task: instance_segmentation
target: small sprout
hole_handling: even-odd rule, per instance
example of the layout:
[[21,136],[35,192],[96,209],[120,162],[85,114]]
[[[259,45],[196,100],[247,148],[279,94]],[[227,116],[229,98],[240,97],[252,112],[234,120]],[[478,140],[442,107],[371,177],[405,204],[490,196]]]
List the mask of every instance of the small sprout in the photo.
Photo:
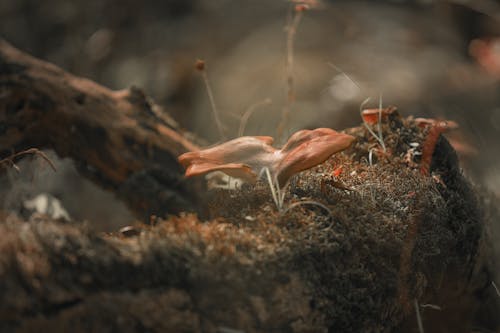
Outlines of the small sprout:
[[215,100],[208,77],[206,70],[206,61],[198,59],[195,63],[194,68],[200,72],[204,82],[207,93],[211,106],[215,121],[221,138],[224,140],[226,139],[226,135],[225,135],[223,126],[221,121],[219,115],[215,102]]
[[491,281],[491,283],[496,292],[496,293],[500,298],[500,291],[496,285],[494,281]]
[[15,164],[14,160],[24,155],[33,155],[41,157],[52,169],[55,173],[56,172],[56,168],[55,166],[48,156],[43,152],[36,148],[29,148],[29,149],[16,153],[13,154],[5,158],[0,160],[0,166],[4,165],[8,165],[15,169],[17,172],[21,172],[20,171],[19,167]]

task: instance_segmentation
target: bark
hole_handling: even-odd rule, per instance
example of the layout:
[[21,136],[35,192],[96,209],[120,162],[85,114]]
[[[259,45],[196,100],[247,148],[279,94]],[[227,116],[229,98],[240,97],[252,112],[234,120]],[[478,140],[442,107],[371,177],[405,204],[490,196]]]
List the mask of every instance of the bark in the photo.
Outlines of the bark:
[[119,91],[113,91],[89,80],[72,75],[53,65],[30,56],[16,49],[0,39],[0,157],[6,157],[15,152],[30,148],[53,149],[59,156],[73,158],[81,173],[105,188],[117,192],[139,216],[148,218],[150,214],[164,215],[194,208],[196,183],[187,184],[182,176],[182,171],[177,162],[177,156],[196,147],[180,130],[176,123],[140,90],[134,87]]

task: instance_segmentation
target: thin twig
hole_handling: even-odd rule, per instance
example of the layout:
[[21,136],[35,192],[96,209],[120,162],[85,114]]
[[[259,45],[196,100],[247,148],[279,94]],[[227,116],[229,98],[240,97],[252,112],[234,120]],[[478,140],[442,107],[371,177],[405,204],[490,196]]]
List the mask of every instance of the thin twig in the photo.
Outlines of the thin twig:
[[424,330],[421,316],[419,308],[419,305],[417,299],[414,299],[414,304],[416,313],[416,317],[419,331],[420,333],[424,333]]
[[380,123],[381,113],[381,99],[380,97],[379,104],[379,128],[378,126],[379,135],[378,135],[372,130],[370,126],[365,120],[362,114],[364,105],[368,103],[371,98],[369,97],[363,101],[360,106],[360,112],[363,123],[365,127],[369,132],[379,143],[382,148],[383,148],[384,152],[386,151],[385,143],[384,143],[381,131]]
[[443,309],[439,306],[434,304],[421,304],[420,307],[423,308],[429,308],[435,310],[440,311]]
[[277,136],[279,140],[282,137],[284,130],[288,124],[291,108],[295,100],[294,79],[293,75],[294,57],[294,46],[295,36],[299,25],[303,15],[303,11],[297,11],[295,6],[291,4],[289,11],[287,22],[286,49],[286,67],[285,65],[287,92],[286,99],[282,114],[281,120],[277,129]]
[[331,210],[325,205],[319,202],[311,200],[302,200],[304,201],[299,201],[289,205],[288,206],[281,214],[283,215],[287,213],[290,210],[298,206],[303,205],[315,205],[320,207],[326,211],[327,211],[329,216],[333,215],[332,214]]
[[218,110],[216,106],[215,101],[211,87],[208,78],[208,76],[205,70],[201,72],[201,74],[203,79],[206,87],[207,92],[214,116],[215,121],[220,135],[222,140],[226,140],[226,136],[224,132],[223,126],[221,120],[220,121]]
[[238,137],[243,136],[246,126],[247,122],[249,118],[254,112],[256,110],[260,107],[266,105],[270,105],[272,102],[271,98],[267,98],[259,102],[255,103],[249,107],[247,109],[242,116],[240,122],[240,124],[238,132]]
[[494,281],[490,282],[492,283],[492,285],[494,288],[498,296],[500,297],[500,291],[496,285]]
[[14,160],[21,156],[31,154],[40,156],[42,159],[46,161],[53,170],[55,172],[57,171],[55,166],[53,163],[45,153],[36,148],[29,148],[29,149],[16,153],[13,154],[1,160],[0,161],[0,165],[5,164],[10,164],[16,171],[20,172],[20,170],[18,166],[14,163]]
[[327,65],[331,67],[341,74],[357,87],[360,92],[362,91],[361,86],[353,79],[339,67],[334,64],[330,62],[327,62]]

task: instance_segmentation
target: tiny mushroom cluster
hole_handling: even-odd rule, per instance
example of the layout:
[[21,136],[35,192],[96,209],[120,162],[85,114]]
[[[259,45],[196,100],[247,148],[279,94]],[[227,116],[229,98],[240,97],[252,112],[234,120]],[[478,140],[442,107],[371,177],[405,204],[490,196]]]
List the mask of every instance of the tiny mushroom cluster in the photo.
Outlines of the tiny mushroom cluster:
[[282,148],[278,149],[272,146],[273,138],[268,136],[243,136],[203,150],[184,153],[177,159],[186,169],[186,176],[189,177],[204,174],[215,171],[221,171],[232,177],[239,178],[251,183],[255,182],[263,170],[268,170],[274,178],[280,188],[284,188],[289,179],[295,174],[311,168],[324,162],[332,155],[348,148],[356,138],[352,136],[327,128],[319,128],[312,130],[301,130],[293,134]]

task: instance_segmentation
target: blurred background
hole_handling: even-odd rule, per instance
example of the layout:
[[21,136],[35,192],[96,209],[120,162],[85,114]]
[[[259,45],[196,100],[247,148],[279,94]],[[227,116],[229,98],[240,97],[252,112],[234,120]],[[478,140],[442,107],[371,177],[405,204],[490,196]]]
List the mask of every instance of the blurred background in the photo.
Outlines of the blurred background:
[[[0,4],[0,32],[2,37],[17,47],[77,75],[86,77],[113,89],[123,89],[133,85],[142,89],[173,116],[186,131],[194,132],[209,143],[219,141],[219,137],[201,75],[192,67],[197,58],[205,60],[207,73],[224,126],[231,137],[236,137],[241,117],[250,107],[254,110],[245,129],[247,135],[274,135],[286,100],[286,25],[292,2],[284,0],[145,0],[141,1],[121,0],[2,0]],[[328,127],[339,129],[360,125],[359,106],[366,98],[372,97],[367,107],[377,107],[380,95],[385,106],[394,104],[404,116],[443,118],[457,121],[462,128],[450,137],[461,154],[464,171],[477,182],[500,195],[500,38],[500,2],[494,0],[418,1],[325,1],[307,1],[315,7],[303,13],[295,38],[293,77],[295,82],[295,100],[287,133],[303,128]],[[70,217],[79,220],[89,220],[99,230],[109,230],[131,223],[134,219],[121,202],[78,175],[70,160],[61,160],[53,156],[60,169],[57,174],[28,160],[21,164],[21,174],[9,173],[0,179],[0,195],[5,209],[23,209],[24,203],[40,193],[49,193],[60,201]]]

